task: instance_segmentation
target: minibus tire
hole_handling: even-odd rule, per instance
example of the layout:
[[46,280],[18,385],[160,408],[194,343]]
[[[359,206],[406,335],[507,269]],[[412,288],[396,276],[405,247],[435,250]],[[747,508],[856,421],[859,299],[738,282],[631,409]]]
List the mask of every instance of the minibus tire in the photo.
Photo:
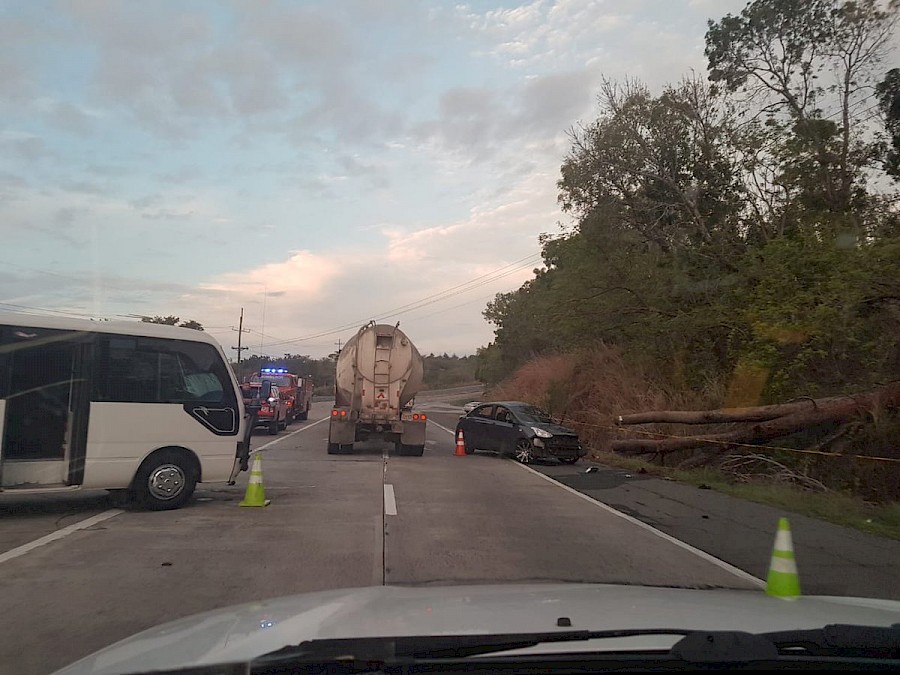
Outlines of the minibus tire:
[[[154,453],[144,460],[137,472],[130,492],[134,505],[144,509],[156,511],[177,509],[184,505],[191,497],[197,484],[198,474],[197,460],[185,450],[163,449]],[[177,480],[180,473],[181,490],[174,496],[166,498],[159,495],[172,480]],[[157,486],[154,492],[150,485],[151,477],[155,478]]]

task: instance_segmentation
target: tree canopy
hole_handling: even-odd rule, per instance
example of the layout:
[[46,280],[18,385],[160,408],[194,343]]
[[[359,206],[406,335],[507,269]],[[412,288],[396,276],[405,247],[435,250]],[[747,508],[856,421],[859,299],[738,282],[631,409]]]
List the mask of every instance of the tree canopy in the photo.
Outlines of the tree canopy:
[[495,328],[493,343],[479,351],[478,377],[496,383],[534,356],[569,351],[601,342],[615,346],[676,388],[737,390],[735,382],[755,372],[763,383],[753,402],[841,392],[896,378],[900,368],[900,231],[893,179],[900,173],[900,73],[884,69],[886,47],[898,15],[898,1],[755,0],[738,15],[709,22],[706,38],[707,73],[653,91],[638,81],[605,82],[599,93],[597,119],[570,130],[571,148],[562,163],[558,185],[560,206],[574,217],[572,226],[541,238],[544,264],[519,290],[497,295],[483,314]]
[[202,331],[204,330],[201,323],[200,323],[195,320],[187,320],[182,323],[180,317],[170,315],[164,317],[160,316],[148,317],[142,317],[141,321],[143,322],[182,327]]

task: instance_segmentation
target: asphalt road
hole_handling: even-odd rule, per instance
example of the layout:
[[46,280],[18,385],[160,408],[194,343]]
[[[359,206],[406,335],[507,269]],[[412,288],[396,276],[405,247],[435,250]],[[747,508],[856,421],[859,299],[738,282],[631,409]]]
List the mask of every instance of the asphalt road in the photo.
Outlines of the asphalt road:
[[[328,403],[315,403],[309,422],[295,424],[276,438],[256,436],[254,446],[262,449],[265,490],[272,503],[268,508],[238,508],[248,477],[244,473],[237,486],[200,486],[192,503],[179,511],[158,513],[112,510],[102,492],[24,499],[0,498],[0,672],[46,673],[135,632],[175,618],[231,604],[308,591],[384,584],[449,584],[461,582],[584,581],[695,587],[759,588],[751,576],[713,556],[724,558],[759,576],[765,573],[775,525],[753,518],[750,525],[709,491],[699,491],[711,518],[695,517],[690,500],[675,493],[647,496],[656,487],[602,470],[610,486],[582,481],[583,466],[527,468],[488,454],[455,457],[451,432],[459,413],[442,400],[421,403],[431,415],[425,457],[392,457],[380,443],[357,444],[355,455],[327,456],[325,449]],[[873,574],[871,552],[858,561],[837,541],[805,542],[804,523],[797,523],[795,536],[803,545],[841,548],[844,557],[834,559],[836,577],[848,579]],[[36,539],[86,522],[93,524],[7,560]],[[881,570],[874,584],[894,580],[872,595],[897,598],[897,570]],[[547,473],[585,492],[587,496],[546,478]],[[643,514],[639,502],[670,512]],[[898,560],[896,548],[888,547],[878,554]],[[806,560],[805,548],[800,548],[801,574]],[[620,512],[591,497],[611,502]]]

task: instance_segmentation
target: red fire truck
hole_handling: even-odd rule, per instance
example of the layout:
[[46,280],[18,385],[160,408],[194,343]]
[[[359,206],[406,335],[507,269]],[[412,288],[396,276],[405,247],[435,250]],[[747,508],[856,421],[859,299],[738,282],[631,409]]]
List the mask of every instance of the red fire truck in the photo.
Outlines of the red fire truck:
[[250,383],[259,383],[265,380],[271,381],[273,385],[277,386],[282,396],[286,399],[288,408],[287,421],[289,423],[295,420],[306,420],[311,406],[314,385],[311,379],[291,373],[285,368],[278,368],[272,367],[262,369],[251,377]]

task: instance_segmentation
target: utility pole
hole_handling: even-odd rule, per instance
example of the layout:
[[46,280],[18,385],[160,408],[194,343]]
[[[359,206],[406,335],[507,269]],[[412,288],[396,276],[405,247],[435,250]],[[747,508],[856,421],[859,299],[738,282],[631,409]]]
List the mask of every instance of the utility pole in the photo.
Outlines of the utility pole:
[[241,308],[239,323],[239,328],[231,327],[232,331],[238,332],[238,343],[236,347],[232,347],[232,349],[237,351],[237,363],[240,364],[241,360],[241,352],[250,348],[241,346],[243,333],[249,333],[250,329],[243,329],[243,308]]
[[342,347],[342,341],[343,340],[339,339],[334,343],[337,347],[337,354],[340,354]]

